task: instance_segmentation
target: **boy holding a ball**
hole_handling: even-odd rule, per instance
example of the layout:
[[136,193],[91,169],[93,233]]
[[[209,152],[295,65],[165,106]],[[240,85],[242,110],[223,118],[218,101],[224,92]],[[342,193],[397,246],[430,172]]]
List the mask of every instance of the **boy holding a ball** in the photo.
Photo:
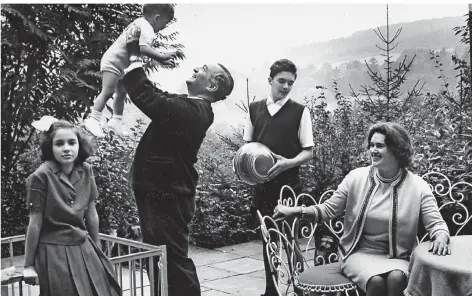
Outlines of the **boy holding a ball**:
[[[311,120],[309,110],[304,106],[292,100],[288,96],[297,77],[297,68],[290,60],[282,59],[275,62],[270,68],[270,75],[268,79],[271,89],[267,98],[263,100],[252,102],[249,107],[249,114],[244,133],[244,141],[249,142],[258,142],[263,144],[271,150],[276,163],[268,172],[266,182],[255,186],[251,208],[254,215],[258,209],[263,216],[272,216],[275,207],[279,198],[281,188],[285,185],[289,185],[297,194],[301,194],[300,173],[299,166],[310,161],[313,156],[312,149],[314,145]],[[266,290],[264,296],[278,295],[277,291],[272,280],[267,256],[264,251],[264,262],[266,273]],[[301,254],[297,254],[297,260],[302,258]],[[265,243],[262,247],[265,251]],[[287,189],[284,193],[288,195]]]

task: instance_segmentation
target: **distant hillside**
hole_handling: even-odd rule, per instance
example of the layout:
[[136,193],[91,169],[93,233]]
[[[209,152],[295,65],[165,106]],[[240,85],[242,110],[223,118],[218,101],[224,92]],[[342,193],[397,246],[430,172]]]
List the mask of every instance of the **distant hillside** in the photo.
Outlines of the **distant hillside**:
[[[378,54],[379,50],[376,45],[383,47],[373,28],[371,29],[357,32],[348,37],[336,39],[326,42],[308,44],[291,49],[286,53],[287,58],[291,59],[298,65],[333,63],[352,60]],[[452,29],[457,26],[463,25],[465,19],[462,15],[457,17],[447,17],[443,18],[417,21],[409,23],[402,23],[390,25],[390,37],[399,29],[402,28],[401,34],[398,40],[400,44],[392,53],[398,53],[404,50],[420,48],[427,49],[437,49],[455,47],[459,45],[459,39],[453,33]],[[387,26],[383,26],[379,29],[385,34]]]
[[[363,61],[375,56],[381,65],[382,61],[379,57],[380,51],[375,45],[382,45],[373,29],[357,32],[347,37],[320,43],[315,43],[293,48],[287,52],[285,57],[294,61],[299,69],[298,77],[291,94],[292,99],[302,102],[305,96],[317,96],[320,91],[315,89],[316,84],[331,87],[330,69],[338,67],[356,60]],[[446,49],[459,52],[465,52],[465,47],[459,41],[458,37],[454,35],[453,28],[464,24],[465,17],[460,16],[426,20],[390,25],[390,31],[393,35],[397,29],[402,28],[397,49],[393,51],[395,58],[406,52],[413,53],[422,52],[415,63],[416,67],[421,67],[411,76],[411,80],[422,79],[430,84],[437,82],[437,73],[431,70],[431,64],[424,67],[419,64],[430,63],[427,51]],[[215,122],[210,130],[220,133],[231,132],[231,127],[235,127],[245,122],[245,114],[235,105],[247,100],[246,91],[246,78],[249,78],[249,91],[251,100],[255,95],[256,100],[265,98],[270,89],[267,80],[269,73],[269,67],[273,61],[261,61],[262,66],[242,71],[230,69],[235,82],[233,93],[224,101],[214,105]],[[357,82],[366,82],[364,69],[357,69],[363,75],[357,75],[351,71],[350,78],[345,75],[345,82],[342,86],[344,95],[349,95],[345,90],[349,81],[357,89]],[[330,107],[335,108],[335,102],[332,94],[329,90],[325,92]],[[183,82],[179,91],[183,93],[187,90]],[[434,91],[440,86],[436,85],[427,88]],[[385,33],[386,26],[379,28]],[[134,115],[138,115],[139,110]]]

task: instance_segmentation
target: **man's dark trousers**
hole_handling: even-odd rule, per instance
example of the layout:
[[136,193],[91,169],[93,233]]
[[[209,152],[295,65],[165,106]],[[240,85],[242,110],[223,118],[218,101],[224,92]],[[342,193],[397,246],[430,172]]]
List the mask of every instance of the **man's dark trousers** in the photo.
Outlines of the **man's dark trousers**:
[[[172,193],[167,193],[152,191],[145,191],[135,188],[134,192],[138,210],[142,234],[144,243],[156,245],[167,245],[168,280],[169,296],[201,296],[200,285],[194,263],[188,256],[189,244],[189,229],[188,225],[195,214],[195,197],[190,195],[183,195]],[[157,262],[155,262],[154,287],[155,295],[158,295],[158,273]]]

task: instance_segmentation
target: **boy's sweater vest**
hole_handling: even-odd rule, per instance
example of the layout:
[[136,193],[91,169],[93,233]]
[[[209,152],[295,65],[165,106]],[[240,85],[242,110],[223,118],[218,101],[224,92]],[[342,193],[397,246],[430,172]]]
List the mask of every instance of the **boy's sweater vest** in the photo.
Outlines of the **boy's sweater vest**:
[[[303,149],[300,143],[299,132],[301,118],[305,107],[302,105],[290,99],[284,105],[274,116],[271,116],[267,108],[267,99],[251,103],[249,108],[250,118],[254,128],[252,140],[264,144],[274,153],[282,156],[286,158],[295,158]],[[285,180],[289,178],[299,177],[299,167],[295,167],[278,175],[275,179]]]

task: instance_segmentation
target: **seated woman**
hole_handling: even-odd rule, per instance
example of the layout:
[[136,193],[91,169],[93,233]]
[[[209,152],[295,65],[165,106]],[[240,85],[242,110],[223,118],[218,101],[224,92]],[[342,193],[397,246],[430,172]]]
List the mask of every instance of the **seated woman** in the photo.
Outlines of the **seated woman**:
[[302,219],[318,222],[325,222],[345,212],[344,223],[344,231],[339,244],[340,263],[342,272],[359,286],[368,295],[401,295],[407,284],[409,258],[415,246],[419,220],[423,223],[432,241],[430,251],[438,255],[451,254],[448,247],[449,237],[448,228],[439,211],[436,200],[428,184],[420,177],[406,169],[411,164],[413,151],[409,134],[403,127],[394,123],[380,123],[372,126],[368,133],[367,141],[373,165],[353,170],[346,176],[330,199],[321,204],[308,207],[290,207],[279,205],[275,208],[273,218],[277,220],[281,220],[296,216]]

